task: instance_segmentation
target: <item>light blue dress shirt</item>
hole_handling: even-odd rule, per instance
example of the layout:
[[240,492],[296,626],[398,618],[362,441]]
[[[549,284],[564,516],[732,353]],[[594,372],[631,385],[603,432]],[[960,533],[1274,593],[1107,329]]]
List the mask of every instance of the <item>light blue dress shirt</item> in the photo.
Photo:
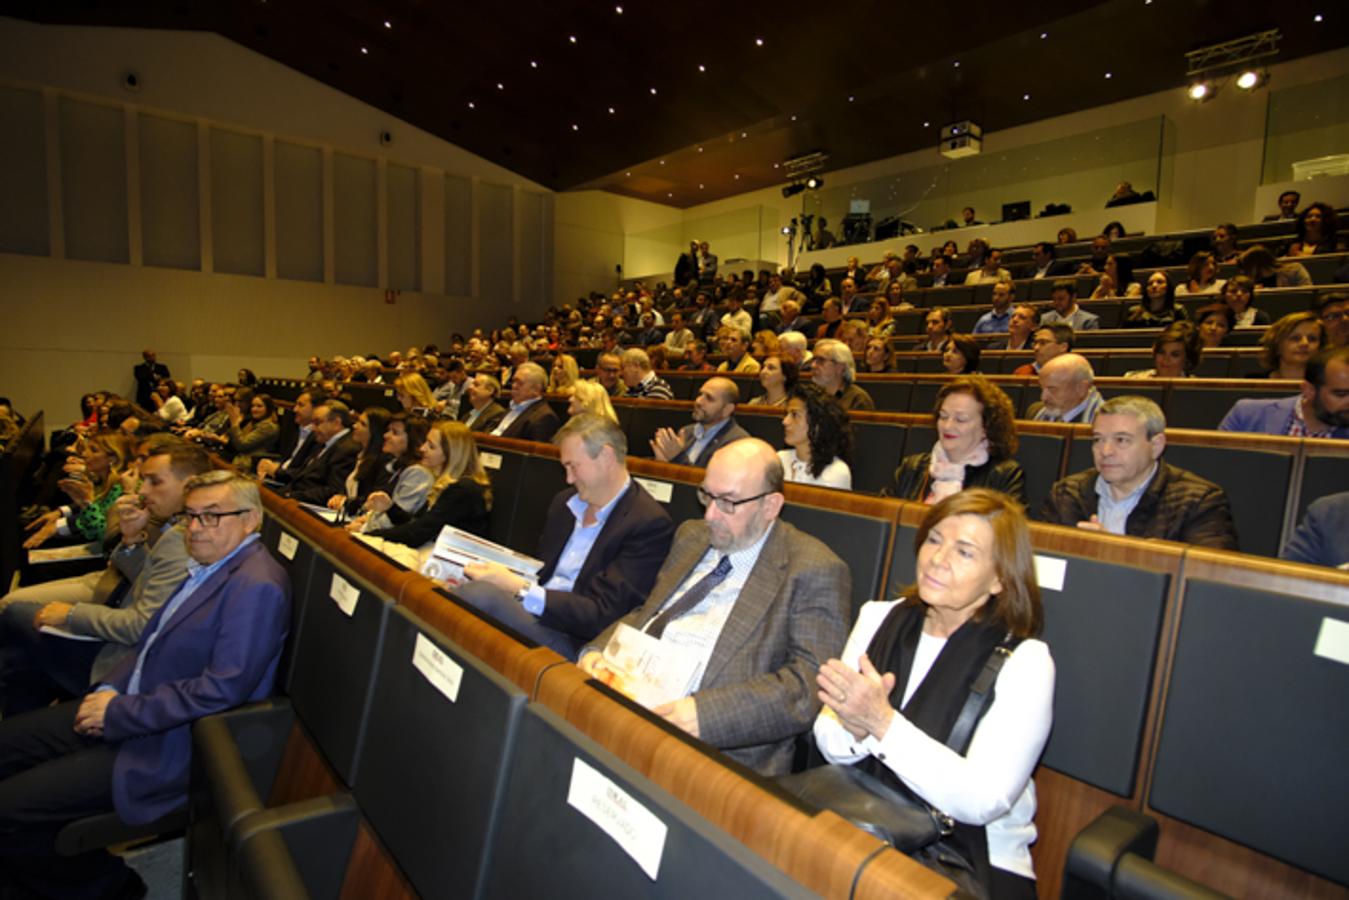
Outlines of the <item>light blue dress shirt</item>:
[[522,600],[522,607],[532,615],[540,616],[546,608],[546,590],[571,591],[600,533],[617,503],[631,488],[632,483],[629,477],[612,500],[596,512],[594,524],[588,526],[583,524],[584,517],[588,504],[577,494],[568,499],[567,504],[575,519],[575,526],[559,558],[552,576],[542,585],[536,583],[530,586]]

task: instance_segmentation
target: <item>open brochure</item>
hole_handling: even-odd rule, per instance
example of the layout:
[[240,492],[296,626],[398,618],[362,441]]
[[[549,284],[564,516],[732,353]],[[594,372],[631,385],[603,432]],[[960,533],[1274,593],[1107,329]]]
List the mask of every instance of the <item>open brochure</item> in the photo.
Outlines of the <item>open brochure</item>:
[[28,560],[30,564],[37,564],[77,560],[103,558],[102,543],[96,541],[91,543],[58,547],[33,549],[28,551]]
[[599,679],[643,706],[650,708],[687,696],[692,692],[693,680],[698,673],[698,659],[686,648],[675,646],[620,622],[602,653],[604,669]]
[[533,581],[538,571],[543,568],[543,562],[492,542],[447,524],[440,532],[430,556],[421,569],[422,573],[433,580],[453,587],[464,581],[464,566],[477,562],[493,562],[501,565],[520,577]]
[[73,633],[57,626],[43,625],[38,629],[41,633],[69,640],[91,642],[98,642],[105,639],[96,636],[82,635]]
[[301,503],[300,506],[316,516],[323,519],[331,524],[338,521],[339,512],[324,506],[305,503]]

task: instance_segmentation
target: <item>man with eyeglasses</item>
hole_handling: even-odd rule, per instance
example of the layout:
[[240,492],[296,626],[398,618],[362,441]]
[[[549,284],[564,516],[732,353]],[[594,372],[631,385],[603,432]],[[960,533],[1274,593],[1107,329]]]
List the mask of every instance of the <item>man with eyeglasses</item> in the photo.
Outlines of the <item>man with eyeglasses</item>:
[[[189,480],[212,469],[210,458],[202,448],[175,438],[158,439],[139,466],[140,487],[115,501],[121,537],[106,569],[88,575],[21,588],[0,601],[0,676],[3,680],[3,717],[8,717],[47,705],[59,696],[78,695],[117,666],[130,653],[149,619],[168,599],[186,575],[189,561],[183,529],[175,527],[171,518],[183,508],[184,490]],[[60,629],[75,639],[40,632],[41,628]]]
[[[778,518],[784,504],[782,466],[772,446],[761,440],[749,437],[717,450],[708,465],[698,495],[705,508],[703,519],[683,522],[646,603],[619,621],[697,659],[691,694],[652,709],[656,714],[764,776],[790,772],[796,736],[809,730],[820,707],[813,677],[821,663],[839,654],[846,638],[851,584],[848,568],[826,545]],[[601,653],[618,628],[616,623],[580,652],[580,668],[603,681],[610,677]]]
[[1321,296],[1319,303],[1319,318],[1325,329],[1327,346],[1349,346],[1349,294],[1333,293]]
[[577,648],[643,601],[669,548],[674,526],[666,510],[629,476],[626,466],[627,438],[615,422],[594,414],[578,414],[570,419],[554,436],[569,487],[552,497],[539,539],[538,557],[546,563],[534,580],[526,579],[495,563],[474,563],[464,567],[468,582],[454,589],[455,596],[517,632],[574,660]]
[[145,887],[123,861],[101,849],[58,859],[52,842],[60,828],[73,819],[114,811],[126,823],[136,825],[157,820],[186,804],[191,757],[191,724],[198,719],[270,694],[289,625],[289,579],[256,537],[263,515],[257,483],[230,471],[212,471],[191,479],[185,487],[181,520],[192,562],[166,602],[149,621],[130,654],[83,698],[0,721],[0,885],[45,896],[143,896]]

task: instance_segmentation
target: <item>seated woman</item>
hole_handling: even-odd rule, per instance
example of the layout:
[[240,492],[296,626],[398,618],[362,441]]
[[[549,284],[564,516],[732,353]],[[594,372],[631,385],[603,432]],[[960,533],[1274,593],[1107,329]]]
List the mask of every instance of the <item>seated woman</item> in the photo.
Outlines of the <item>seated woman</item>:
[[344,492],[331,497],[327,504],[329,508],[353,515],[362,509],[368,497],[377,490],[382,490],[388,485],[390,477],[388,464],[393,458],[383,452],[383,445],[388,425],[393,415],[385,408],[371,406],[356,416],[351,427],[351,436],[360,448],[355,466],[346,479]]
[[1255,245],[1244,251],[1238,259],[1237,266],[1241,273],[1249,278],[1259,287],[1298,287],[1311,286],[1313,282],[1309,273],[1301,264],[1293,261],[1281,262],[1266,248],[1260,245]]
[[120,477],[134,461],[131,441],[126,435],[116,432],[104,432],[85,440],[82,454],[68,458],[65,464],[65,476],[57,484],[71,502],[34,519],[27,527],[32,533],[23,543],[24,549],[33,549],[41,546],[54,536],[67,537],[86,542],[103,541],[109,530],[109,518],[113,516],[115,501],[122,495],[124,488]]
[[1286,249],[1283,255],[1292,257],[1341,252],[1345,249],[1344,243],[1338,239],[1338,229],[1337,216],[1334,208],[1326,203],[1317,201],[1310,204],[1298,214],[1296,224],[1296,238]]
[[1202,251],[1193,255],[1187,267],[1187,280],[1176,287],[1175,296],[1220,293],[1225,281],[1217,278],[1217,260],[1212,252]]
[[[867,315],[868,332],[873,337],[888,338],[893,334],[896,324],[891,311],[895,309],[886,297],[877,297],[872,302]],[[901,308],[912,308],[911,304],[904,304]]]
[[1148,277],[1144,290],[1143,301],[1128,308],[1121,322],[1122,328],[1163,327],[1177,321],[1184,321],[1188,319],[1185,307],[1175,304],[1175,288],[1165,271],[1157,270]]
[[179,393],[176,382],[168,378],[163,378],[158,382],[155,392],[151,394],[151,400],[155,406],[157,415],[168,425],[175,425],[183,422],[189,417],[189,411]]
[[1014,407],[1006,394],[990,381],[978,376],[958,379],[942,387],[937,396],[932,418],[938,439],[931,451],[906,456],[894,472],[892,484],[881,493],[901,499],[935,503],[951,494],[973,487],[986,487],[1001,491],[1021,503],[1025,502],[1024,471],[1013,457],[1018,446]]
[[1089,299],[1131,298],[1141,296],[1142,288],[1134,278],[1132,257],[1127,253],[1109,254],[1104,264],[1103,273]]
[[[822,664],[817,680],[823,708],[814,726],[815,743],[829,762],[858,766],[897,789],[908,789],[956,821],[955,833],[947,839],[973,863],[976,875],[994,898],[1035,898],[1034,871],[1029,845],[1035,841],[1036,798],[1031,776],[1050,732],[1056,672],[1047,644],[1037,639],[1044,619],[1026,520],[1022,508],[995,490],[969,490],[950,497],[930,509],[916,535],[917,579],[897,600],[864,604],[840,657]],[[967,748],[946,746],[954,724],[987,660],[1006,641],[1014,647],[996,677],[993,700],[973,730]]]
[[780,352],[778,335],[774,331],[767,329],[762,329],[754,334],[749,351],[750,355],[756,359],[761,361],[771,356],[778,356]]
[[232,403],[228,406],[229,426],[224,438],[224,444],[235,454],[231,463],[240,471],[253,472],[258,460],[274,450],[279,440],[280,432],[275,405],[269,395],[254,392],[249,399],[249,415],[246,420],[238,403]]
[[1268,325],[1271,321],[1269,314],[1265,311],[1254,307],[1252,302],[1255,290],[1255,282],[1247,275],[1238,275],[1226,281],[1220,295],[1234,315],[1234,327],[1244,327],[1256,325]]
[[257,377],[253,371],[247,368],[242,368],[237,371],[236,383],[244,387],[251,388],[255,388],[257,384]]
[[884,298],[890,312],[910,310],[916,307],[904,297],[905,283],[901,278],[887,282]]
[[1307,363],[1327,341],[1323,324],[1315,312],[1303,311],[1284,316],[1269,327],[1261,337],[1261,359],[1266,371],[1248,377],[1303,381]]
[[1126,372],[1123,377],[1133,379],[1156,378],[1178,378],[1189,377],[1200,361],[1201,345],[1196,329],[1188,322],[1177,322],[1165,328],[1154,341],[1152,348],[1154,359],[1154,368]]
[[981,352],[979,343],[970,335],[952,334],[947,339],[942,348],[942,361],[944,370],[949,374],[957,375],[972,374],[977,372]]
[[1207,305],[1196,310],[1195,314],[1200,342],[1203,349],[1217,348],[1225,345],[1225,341],[1235,324],[1235,316],[1231,308],[1225,303],[1220,302]]
[[568,415],[573,416],[584,413],[591,413],[603,416],[614,422],[618,419],[607,390],[601,385],[591,380],[578,381],[574,387],[568,406]]
[[570,396],[579,380],[579,368],[576,359],[569,354],[562,353],[555,356],[552,366],[547,392]]
[[426,450],[432,446],[428,438],[428,421],[420,416],[400,412],[393,415],[384,431],[383,452],[390,460],[386,466],[388,489],[373,491],[365,500],[364,513],[349,525],[347,529],[365,531],[390,527],[408,520],[425,506],[428,493],[443,464],[443,457],[436,457],[437,464],[429,463]]
[[881,373],[891,373],[896,371],[893,352],[890,348],[888,339],[884,337],[874,336],[868,339],[860,366],[858,368],[859,372],[874,374]]
[[852,489],[850,463],[852,445],[852,432],[847,412],[822,388],[811,382],[798,382],[788,398],[783,422],[785,443],[791,448],[778,452],[787,481],[848,490]]
[[404,410],[410,412],[422,410],[434,411],[440,404],[435,398],[425,379],[419,373],[411,372],[399,375],[394,382],[395,395]]
[[775,407],[785,407],[790,394],[797,382],[799,374],[798,368],[794,362],[782,359],[779,355],[770,355],[764,360],[759,373],[759,381],[765,392],[752,398],[748,405]]
[[481,464],[476,444],[469,429],[463,423],[440,419],[433,423],[426,439],[425,460],[439,467],[439,474],[427,494],[428,508],[402,524],[366,532],[372,536],[414,547],[421,547],[435,540],[444,526],[449,525],[486,537],[488,527],[488,515],[491,505],[490,482]]

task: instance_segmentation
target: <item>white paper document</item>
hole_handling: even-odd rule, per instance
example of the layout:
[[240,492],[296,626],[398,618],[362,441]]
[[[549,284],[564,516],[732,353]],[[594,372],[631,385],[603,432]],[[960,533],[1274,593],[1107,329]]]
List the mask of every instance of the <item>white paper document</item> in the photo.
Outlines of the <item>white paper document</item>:
[[99,558],[103,557],[101,541],[92,543],[49,548],[32,549],[28,551],[28,560],[30,564],[35,564]]
[[687,648],[677,647],[625,624],[620,624],[603,651],[604,671],[599,675],[600,680],[645,707],[651,708],[690,695],[693,680],[698,670],[698,660]]
[[463,674],[462,667],[433,644],[430,639],[419,633],[416,637],[413,659],[413,664],[432,685],[452,702],[456,702]]
[[603,774],[580,759],[575,758],[567,802],[612,838],[642,869],[651,880],[656,881],[669,828],[646,807]]
[[543,562],[512,550],[447,524],[442,530],[436,541],[433,551],[421,569],[423,575],[435,581],[452,586],[460,584],[464,581],[463,566],[476,562],[496,562],[522,578],[533,581],[537,572],[543,568]]
[[333,574],[330,589],[330,596],[348,618],[353,615],[359,599],[360,591],[356,586],[351,584],[337,574]]
[[329,508],[312,504],[302,503],[299,506],[330,523],[335,523],[340,512]]
[[277,547],[279,554],[288,560],[293,561],[299,546],[299,542],[296,536],[283,532],[279,535]]
[[89,642],[99,642],[104,639],[96,636],[75,634],[57,626],[43,625],[38,629],[41,633],[69,640]]

